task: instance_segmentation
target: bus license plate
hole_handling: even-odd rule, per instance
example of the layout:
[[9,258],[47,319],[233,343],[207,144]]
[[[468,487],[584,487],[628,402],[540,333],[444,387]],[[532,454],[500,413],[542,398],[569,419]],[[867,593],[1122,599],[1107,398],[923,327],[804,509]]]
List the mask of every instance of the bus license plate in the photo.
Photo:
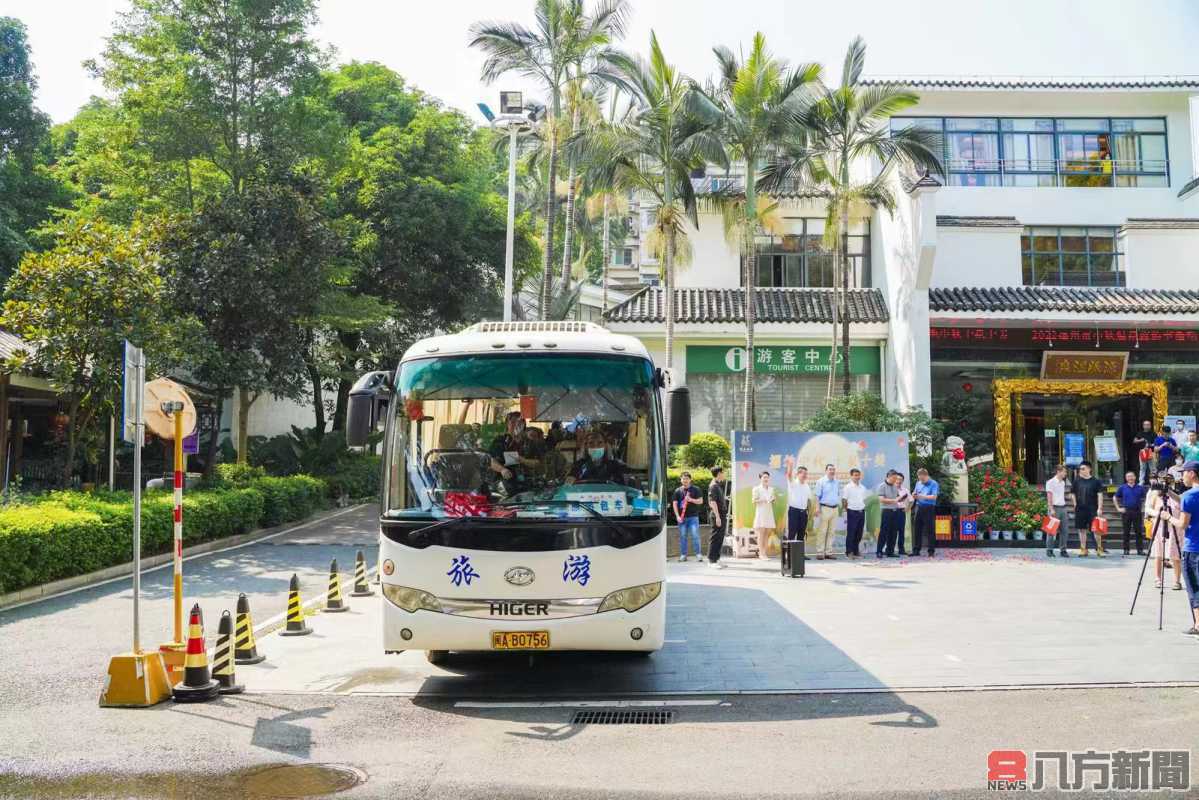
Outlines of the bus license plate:
[[549,631],[493,631],[491,635],[493,649],[500,650],[532,650],[549,649],[550,645]]

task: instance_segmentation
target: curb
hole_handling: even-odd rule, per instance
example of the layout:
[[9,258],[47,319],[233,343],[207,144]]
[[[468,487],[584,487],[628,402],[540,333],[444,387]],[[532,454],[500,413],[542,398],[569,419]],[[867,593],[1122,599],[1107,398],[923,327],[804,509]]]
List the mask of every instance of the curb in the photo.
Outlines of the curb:
[[[0,611],[5,611],[101,585],[131,576],[133,572],[131,561],[93,572],[23,589],[0,596]],[[369,504],[362,503],[320,514],[300,523],[286,527],[267,528],[192,545],[184,550],[184,562],[197,557],[248,546],[346,514]],[[142,575],[173,564],[173,553],[168,553],[142,558]]]

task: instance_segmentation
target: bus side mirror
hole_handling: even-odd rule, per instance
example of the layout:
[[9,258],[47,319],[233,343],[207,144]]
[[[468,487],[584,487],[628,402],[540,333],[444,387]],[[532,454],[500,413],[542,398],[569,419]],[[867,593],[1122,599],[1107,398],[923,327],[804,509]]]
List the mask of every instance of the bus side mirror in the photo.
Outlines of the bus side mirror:
[[689,444],[691,437],[691,412],[689,391],[684,385],[668,391],[670,416],[668,444],[672,446]]
[[351,447],[362,447],[366,445],[370,436],[377,428],[382,417],[381,410],[385,408],[391,390],[388,373],[384,371],[375,371],[363,375],[351,389],[348,400],[346,426],[346,444]]

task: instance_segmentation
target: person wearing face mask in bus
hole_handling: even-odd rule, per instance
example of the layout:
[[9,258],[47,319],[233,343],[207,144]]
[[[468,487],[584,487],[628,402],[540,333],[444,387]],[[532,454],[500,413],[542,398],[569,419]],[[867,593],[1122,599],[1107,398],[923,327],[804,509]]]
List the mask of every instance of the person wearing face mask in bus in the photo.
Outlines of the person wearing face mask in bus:
[[592,430],[586,435],[584,457],[575,463],[566,483],[608,483],[627,484],[629,468],[612,455],[610,446],[602,432],[598,430]]

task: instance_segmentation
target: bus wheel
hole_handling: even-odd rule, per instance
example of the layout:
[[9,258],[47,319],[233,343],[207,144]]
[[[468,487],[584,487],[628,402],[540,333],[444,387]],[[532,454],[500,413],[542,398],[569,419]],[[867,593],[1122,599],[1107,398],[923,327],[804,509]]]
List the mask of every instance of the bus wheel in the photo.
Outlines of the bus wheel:
[[448,660],[449,651],[444,650],[426,650],[425,655],[428,663],[435,665],[444,665]]

